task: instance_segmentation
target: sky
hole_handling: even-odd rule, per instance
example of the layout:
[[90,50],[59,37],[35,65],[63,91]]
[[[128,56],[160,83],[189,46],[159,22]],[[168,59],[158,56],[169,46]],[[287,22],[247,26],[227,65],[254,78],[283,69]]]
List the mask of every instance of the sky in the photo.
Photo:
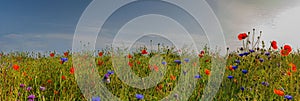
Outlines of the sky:
[[[18,0],[2,0],[0,4],[0,51],[37,51],[41,52],[48,51],[64,51],[72,49],[72,41],[77,24],[82,14],[91,1],[92,0],[28,0],[24,1]],[[298,0],[291,0],[287,1],[277,0],[207,0],[219,20],[223,30],[227,46],[232,50],[234,50],[241,45],[241,42],[237,40],[237,33],[252,31],[252,27],[263,31],[263,39],[267,42],[273,40],[277,40],[280,47],[284,44],[289,44],[298,49],[300,41],[296,38],[299,36],[297,26],[300,21],[297,20],[300,18],[300,4]],[[186,36],[188,33],[181,25],[166,17],[157,15],[149,15],[139,17],[131,21],[121,28],[118,35],[115,40],[119,41],[119,43],[130,43],[128,44],[139,45],[138,43],[133,44],[131,37],[144,34],[149,34],[165,33],[166,38],[159,38],[155,36],[142,37],[144,40],[134,39],[140,42],[141,45],[150,43],[146,40],[153,39],[155,44],[162,42],[174,44],[187,44],[191,42],[190,40],[179,40],[181,39],[189,39],[192,36]],[[105,47],[107,43],[111,43],[109,37],[104,37],[97,40],[97,50]],[[131,14],[129,13],[124,13],[119,16],[119,20]],[[197,41],[197,44],[206,41],[205,37],[199,36],[201,41]],[[170,39],[183,41],[181,43],[169,41]],[[107,34],[109,35],[112,29],[107,28]],[[146,8],[156,7],[149,4]],[[105,11],[105,9],[100,9],[99,12]],[[129,12],[135,9],[128,9]],[[176,36],[171,34],[176,32]],[[94,21],[98,21],[96,17]],[[170,11],[171,13],[177,11]]]

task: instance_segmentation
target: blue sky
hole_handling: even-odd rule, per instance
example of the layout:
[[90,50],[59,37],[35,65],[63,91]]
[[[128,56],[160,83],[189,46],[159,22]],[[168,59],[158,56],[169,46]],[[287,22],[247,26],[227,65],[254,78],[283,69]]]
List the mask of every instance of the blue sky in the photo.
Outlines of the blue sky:
[[2,0],[0,4],[0,41],[0,50],[10,51],[11,50],[36,50],[34,51],[43,50],[41,51],[50,50],[62,50],[71,49],[71,42],[69,39],[73,34],[75,30],[76,26],[81,14],[91,1],[89,0],[35,0]]
[[[76,26],[82,13],[92,0],[23,0],[2,0],[0,4],[0,51],[50,51],[55,50],[60,51],[64,51],[72,48],[72,40]],[[253,27],[264,31],[264,38],[266,41],[273,40],[278,40],[280,44],[290,44],[293,46],[298,47],[299,40],[295,36],[300,36],[297,33],[298,28],[294,28],[290,26],[297,26],[298,23],[293,24],[293,22],[297,22],[300,15],[292,15],[295,11],[300,13],[300,9],[299,1],[295,0],[291,0],[288,2],[280,0],[207,0],[210,5],[216,14],[222,26],[227,44],[233,50],[239,46],[240,46],[240,42],[236,40],[236,35],[241,32],[251,31]],[[165,28],[167,33],[186,33],[182,30],[175,24],[171,26],[167,26],[170,21],[164,20],[166,24],[156,24],[153,22],[162,22],[163,17],[151,16],[155,18],[150,18],[150,16],[145,16],[133,21],[121,30],[124,33],[141,33],[146,30],[152,25],[145,25],[143,28],[143,23],[150,23],[154,24],[153,29]],[[106,41],[102,39],[102,43]],[[181,39],[181,36],[176,37]],[[103,10],[99,10],[100,13]],[[287,38],[281,37],[286,36]],[[129,40],[125,38],[124,40]]]

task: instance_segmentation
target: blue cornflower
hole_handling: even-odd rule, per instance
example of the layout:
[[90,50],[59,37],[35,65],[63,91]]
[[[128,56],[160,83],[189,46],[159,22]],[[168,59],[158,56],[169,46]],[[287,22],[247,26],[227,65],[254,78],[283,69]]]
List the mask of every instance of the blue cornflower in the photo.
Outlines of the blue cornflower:
[[110,69],[107,74],[111,75],[114,74],[114,71],[110,71]]
[[289,100],[291,100],[293,97],[290,95],[286,95],[283,97]]
[[270,84],[267,82],[262,82],[262,85],[267,86]]
[[69,58],[61,58],[61,62],[63,63],[69,60],[67,59]]
[[240,64],[240,60],[235,60],[235,64],[236,63]]
[[252,49],[248,50],[252,53],[256,51]]
[[174,60],[175,63],[180,64],[181,64],[181,61],[179,60]]
[[244,52],[245,57],[246,56],[250,54],[249,52]]
[[198,79],[202,77],[200,75],[196,75],[196,76],[194,77]]
[[183,71],[183,74],[186,75],[187,71]]
[[259,59],[260,62],[264,62],[264,59],[262,58]]
[[243,57],[244,55],[244,53],[240,53],[239,56]]
[[268,52],[266,52],[265,55],[268,56],[271,54]]
[[232,66],[232,67],[235,71],[238,67],[237,64],[236,66]]
[[229,76],[226,78],[230,79],[235,78],[233,76]]
[[246,70],[242,70],[242,73],[247,74],[249,72]]
[[189,59],[187,58],[184,59],[185,62],[189,62]]
[[243,91],[246,89],[243,87],[239,88]]
[[164,65],[166,65],[166,62],[164,61],[161,63]]
[[100,97],[92,97],[92,101],[100,101]]
[[136,94],[136,98],[139,100],[143,99],[145,97],[141,94]]

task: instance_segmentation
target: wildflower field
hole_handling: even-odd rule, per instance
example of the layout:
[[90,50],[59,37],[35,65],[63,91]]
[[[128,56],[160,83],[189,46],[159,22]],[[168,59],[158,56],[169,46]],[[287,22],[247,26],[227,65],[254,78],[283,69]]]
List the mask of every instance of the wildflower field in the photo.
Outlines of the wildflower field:
[[[242,47],[233,52],[227,53],[227,58],[224,75],[219,89],[213,100],[218,101],[257,101],[266,100],[270,101],[293,100],[297,101],[300,100],[300,85],[297,83],[300,78],[299,72],[296,67],[300,65],[300,56],[299,51],[286,44],[278,46],[276,40],[268,40],[264,42],[259,37],[252,40],[250,33],[242,33],[237,35],[237,40],[244,42]],[[72,64],[72,52],[67,51],[63,54],[59,54],[54,51],[46,52],[47,56],[40,53],[20,52],[0,53],[0,101],[25,101],[29,100],[48,101],[83,101],[87,100],[98,101],[102,100],[100,96],[94,96],[89,98],[85,98],[78,86],[75,78],[76,66]],[[183,66],[190,68],[198,68],[192,79],[197,79],[197,85],[189,99],[192,101],[200,100],[202,96],[212,71],[211,62],[212,55],[208,48],[202,49],[199,54],[193,54],[197,59],[197,63],[188,58],[180,58],[178,51],[171,47],[162,47],[158,50],[150,50],[145,47],[141,47],[141,49],[125,55],[124,56],[128,61],[127,65],[135,74],[141,77],[146,77],[151,72],[157,72],[164,67],[167,71],[163,77],[163,80],[154,87],[142,90],[137,88],[131,87],[122,82],[116,75],[112,62],[111,56],[112,52],[108,49],[101,50],[96,52],[95,59],[96,69],[98,70],[99,77],[109,91],[121,100],[131,101],[138,100],[145,100],[154,101],[162,99],[170,94],[179,83],[180,75],[185,75],[188,71],[182,69]],[[150,58],[158,54],[163,57],[159,64],[149,64]],[[176,98],[182,96],[181,94],[174,94],[173,97]],[[270,42],[272,46],[265,46],[265,42]],[[93,69],[91,72],[95,72]]]

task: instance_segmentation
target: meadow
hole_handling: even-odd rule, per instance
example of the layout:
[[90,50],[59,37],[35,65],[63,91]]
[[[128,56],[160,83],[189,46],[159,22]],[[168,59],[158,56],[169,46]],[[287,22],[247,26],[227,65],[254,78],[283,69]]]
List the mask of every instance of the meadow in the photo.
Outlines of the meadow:
[[[218,101],[259,101],[266,100],[270,101],[293,100],[300,100],[300,86],[297,81],[300,80],[299,73],[296,67],[300,65],[300,52],[287,45],[277,45],[276,41],[270,41],[271,46],[265,46],[264,42],[259,39],[255,40],[250,38],[251,33],[240,33],[237,39],[243,42],[243,46],[235,51],[228,53],[225,69],[222,81],[219,89],[213,100]],[[87,100],[100,101],[101,96],[96,96],[89,98],[85,98],[77,85],[74,74],[77,69],[72,63],[72,55],[70,51],[67,51],[63,54],[59,54],[54,51],[50,51],[43,55],[40,53],[20,52],[0,53],[0,101],[25,101],[29,100],[48,101],[83,101]],[[117,77],[112,64],[111,53],[110,49],[97,51],[95,57],[96,68],[99,72],[99,75],[108,90],[113,94],[122,100],[130,101],[135,100],[149,100],[154,101],[162,99],[170,94],[178,84],[180,75],[184,75],[187,71],[181,70],[182,66],[187,66],[190,68],[197,68],[198,70],[192,79],[197,79],[197,85],[188,99],[193,101],[200,100],[202,96],[212,71],[211,62],[212,55],[208,48],[203,48],[199,54],[193,54],[197,59],[197,63],[191,59],[185,58],[180,58],[178,51],[171,47],[161,47],[159,51],[153,51],[146,48],[148,47],[140,47],[142,48],[124,56],[129,61],[126,65],[137,75],[141,77],[146,77],[152,72],[156,72],[163,68],[167,71],[163,77],[163,80],[154,87],[146,89],[138,89],[125,84]],[[154,55],[160,55],[164,59],[158,64],[150,64],[149,61]],[[174,95],[175,98],[182,95]]]

